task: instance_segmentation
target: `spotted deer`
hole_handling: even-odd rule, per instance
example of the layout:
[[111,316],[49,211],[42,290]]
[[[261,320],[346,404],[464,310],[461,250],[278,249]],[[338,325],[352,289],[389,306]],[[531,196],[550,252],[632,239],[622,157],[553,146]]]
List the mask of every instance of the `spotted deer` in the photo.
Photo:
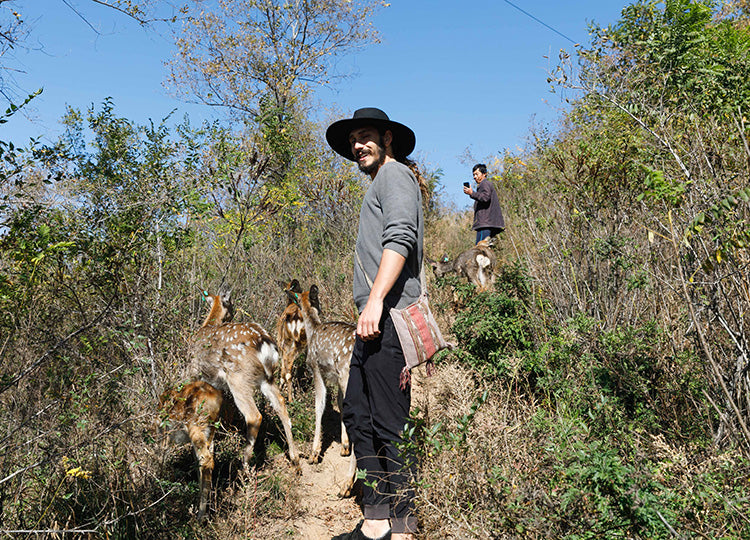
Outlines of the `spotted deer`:
[[259,389],[268,400],[281,420],[287,440],[289,457],[292,464],[298,468],[299,456],[292,437],[291,424],[284,399],[274,381],[274,373],[279,362],[278,350],[274,341],[262,327],[255,323],[216,322],[226,320],[228,309],[221,296],[212,296],[212,308],[201,328],[195,334],[190,343],[188,372],[192,380],[202,380],[231,395],[238,409],[245,419],[247,443],[243,455],[245,469],[252,455],[262,418],[254,400],[254,392]]
[[[180,387],[166,390],[160,397],[160,413],[161,417],[160,428],[167,431],[169,440],[177,445],[191,443],[198,462],[200,490],[199,518],[204,517],[207,509],[214,465],[214,435],[223,400],[222,392],[204,381],[193,381]],[[202,326],[218,326],[233,319],[234,311],[231,301],[231,292],[226,291],[215,296],[209,296],[207,292],[203,292],[205,299],[213,305]]]
[[[298,306],[291,298],[287,298],[288,304],[277,321],[276,330],[277,342],[281,355],[280,383],[285,387],[287,394],[287,399],[291,402],[293,395],[292,373],[295,359],[306,349],[307,342],[304,322]],[[298,294],[302,292],[299,282],[294,279],[287,283],[279,282],[283,290],[294,292]]]
[[454,261],[450,261],[446,255],[439,261],[428,260],[437,277],[442,277],[448,273],[453,272],[468,279],[468,281],[474,284],[480,292],[489,290],[495,281],[494,270],[496,263],[496,256],[493,249],[494,239],[488,238],[481,241],[471,248],[460,254]]
[[[307,364],[313,374],[315,394],[315,431],[309,463],[317,463],[322,457],[322,419],[325,407],[327,390],[326,383],[338,385],[337,402],[341,412],[349,375],[349,366],[355,340],[356,325],[345,322],[321,322],[320,313],[319,293],[316,285],[312,285],[308,292],[298,293],[287,289],[288,297],[298,306],[304,321],[307,338]],[[339,496],[348,496],[352,490],[356,468],[356,462],[346,430],[342,420],[341,425],[341,456],[351,456],[347,482],[340,490]]]
[[165,391],[160,397],[160,409],[164,416],[162,424],[168,424],[169,438],[173,443],[182,444],[191,443],[198,462],[200,491],[199,518],[203,518],[206,513],[211,486],[214,466],[214,435],[223,400],[222,392],[204,381],[194,381],[179,388]]

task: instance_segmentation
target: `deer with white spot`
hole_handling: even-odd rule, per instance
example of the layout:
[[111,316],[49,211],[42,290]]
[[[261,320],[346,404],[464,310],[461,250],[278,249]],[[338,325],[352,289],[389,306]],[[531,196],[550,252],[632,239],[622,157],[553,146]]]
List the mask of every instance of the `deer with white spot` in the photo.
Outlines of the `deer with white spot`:
[[[223,401],[223,393],[204,381],[193,381],[174,389],[169,389],[160,396],[160,430],[168,432],[168,439],[175,444],[191,443],[198,462],[200,490],[199,518],[204,517],[207,509],[214,465],[214,436]],[[229,291],[215,296],[210,296],[204,291],[205,299],[212,303],[212,309],[202,326],[218,326],[233,319],[234,313]]]
[[223,400],[222,392],[203,381],[194,381],[180,388],[167,390],[163,393],[160,400],[160,409],[164,417],[161,424],[169,431],[169,439],[176,444],[192,443],[193,449],[198,461],[200,490],[199,519],[205,517],[211,487],[214,464],[214,435]]
[[[322,419],[325,407],[327,390],[326,383],[338,385],[337,401],[339,410],[341,412],[348,381],[350,361],[355,341],[356,325],[346,322],[321,322],[318,287],[313,284],[308,292],[298,293],[287,289],[288,296],[299,308],[304,321],[307,338],[307,364],[313,374],[315,393],[315,431],[309,463],[320,462],[322,450]],[[341,425],[341,456],[350,456],[350,464],[347,482],[341,489],[339,495],[343,497],[350,495],[353,486],[356,469],[356,462],[346,430],[342,420]]]
[[[305,350],[307,343],[304,321],[299,308],[291,298],[287,298],[288,304],[278,319],[276,327],[277,342],[281,355],[280,384],[286,387],[287,398],[290,403],[293,398],[293,391],[292,374],[295,360]],[[278,282],[283,290],[294,292],[298,294],[302,292],[299,282],[294,278],[288,283]]]
[[479,292],[488,291],[495,281],[494,270],[496,263],[496,256],[493,249],[494,239],[488,238],[481,241],[471,248],[460,254],[454,261],[450,261],[446,255],[441,261],[428,260],[433,269],[436,276],[441,277],[450,272],[455,272],[460,276],[464,277],[476,286]]
[[219,295],[211,296],[212,308],[203,325],[194,335],[190,345],[188,371],[192,380],[202,380],[221,390],[230,393],[238,409],[245,418],[247,442],[243,456],[243,464],[246,469],[252,455],[262,418],[254,400],[254,392],[259,388],[280,418],[287,439],[289,459],[294,466],[298,468],[299,456],[292,437],[291,424],[284,399],[274,381],[274,374],[279,362],[279,354],[275,342],[261,326],[255,323],[215,322],[225,320],[227,306]]

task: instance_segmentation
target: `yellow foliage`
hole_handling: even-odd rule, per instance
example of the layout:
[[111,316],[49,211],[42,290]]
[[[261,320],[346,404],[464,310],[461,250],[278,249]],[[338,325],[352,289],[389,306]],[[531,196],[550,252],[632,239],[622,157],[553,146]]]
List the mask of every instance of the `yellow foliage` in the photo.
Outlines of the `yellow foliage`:
[[93,472],[85,470],[80,467],[70,467],[70,459],[66,456],[61,457],[61,463],[63,467],[66,471],[66,476],[76,478],[90,479]]

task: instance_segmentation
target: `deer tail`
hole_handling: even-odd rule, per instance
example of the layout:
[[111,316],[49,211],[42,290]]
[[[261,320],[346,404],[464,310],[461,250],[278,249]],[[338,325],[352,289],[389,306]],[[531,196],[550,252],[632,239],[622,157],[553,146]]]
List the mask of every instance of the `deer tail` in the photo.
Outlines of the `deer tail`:
[[274,374],[279,362],[279,354],[276,345],[272,342],[268,341],[264,341],[259,348],[259,360],[263,366],[266,377],[269,380],[273,380]]

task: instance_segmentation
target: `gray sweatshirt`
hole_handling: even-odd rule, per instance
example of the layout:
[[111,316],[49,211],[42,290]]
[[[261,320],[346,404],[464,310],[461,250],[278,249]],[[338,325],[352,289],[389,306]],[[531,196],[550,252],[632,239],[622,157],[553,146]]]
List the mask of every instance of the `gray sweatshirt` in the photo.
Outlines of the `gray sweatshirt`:
[[356,306],[360,312],[364,309],[370,292],[370,287],[363,273],[363,268],[371,281],[375,280],[383,251],[386,247],[406,257],[404,268],[384,301],[386,308],[403,308],[417,300],[421,292],[420,275],[423,251],[424,223],[420,189],[416,178],[408,167],[398,162],[387,162],[380,168],[364,197],[360,214],[356,251],[363,266],[354,259],[353,295]]

